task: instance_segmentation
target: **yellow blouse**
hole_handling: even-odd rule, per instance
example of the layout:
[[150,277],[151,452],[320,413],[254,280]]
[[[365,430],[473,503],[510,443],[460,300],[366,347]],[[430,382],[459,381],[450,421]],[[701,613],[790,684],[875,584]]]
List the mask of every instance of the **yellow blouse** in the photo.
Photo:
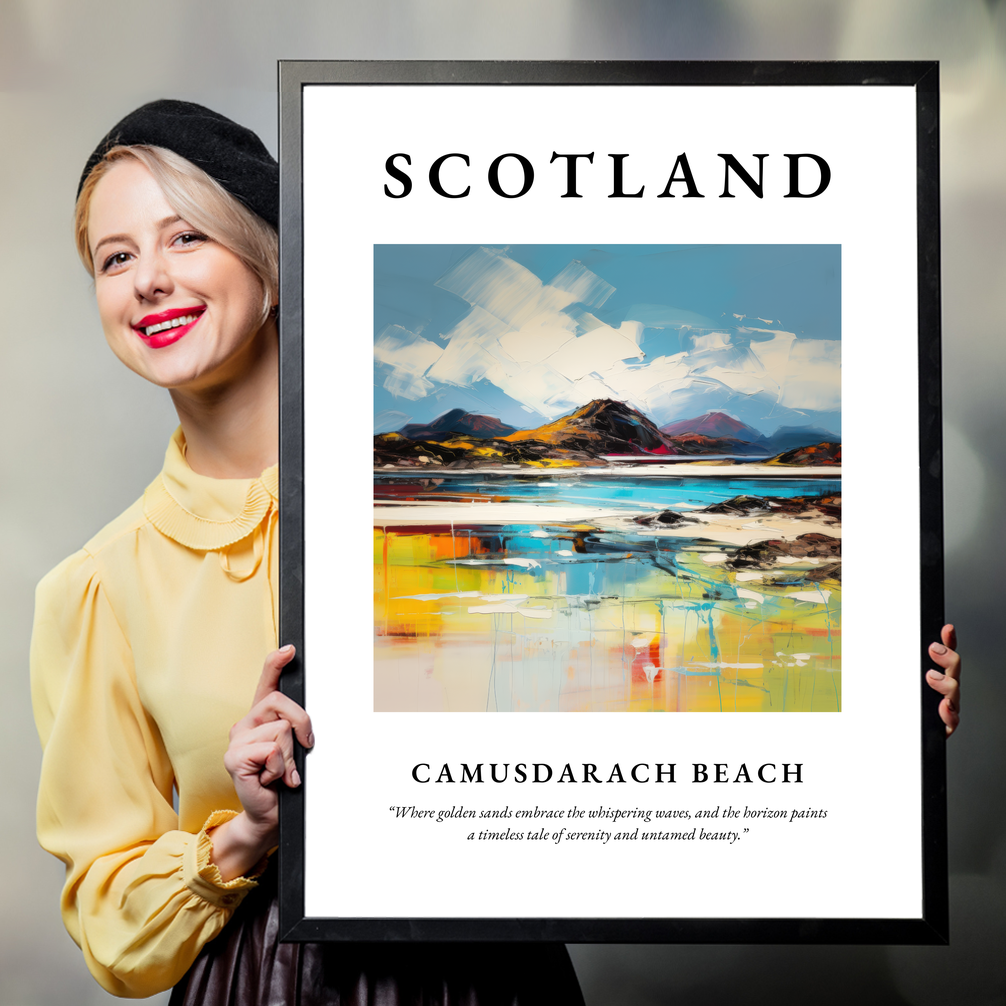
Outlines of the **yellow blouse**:
[[119,996],[144,997],[171,987],[183,976],[204,944],[217,935],[255,881],[242,877],[226,883],[209,859],[211,846],[205,830],[236,815],[241,807],[223,762],[230,727],[248,712],[265,655],[276,646],[278,585],[277,522],[278,468],[272,467],[255,480],[218,480],[194,474],[184,459],[184,440],[179,429],[170,442],[163,469],[138,502],[45,577],[38,586],[31,654],[32,702],[44,752],[37,812],[39,842],[67,865],[61,903],[65,926],[83,951],[89,969],[103,988]]

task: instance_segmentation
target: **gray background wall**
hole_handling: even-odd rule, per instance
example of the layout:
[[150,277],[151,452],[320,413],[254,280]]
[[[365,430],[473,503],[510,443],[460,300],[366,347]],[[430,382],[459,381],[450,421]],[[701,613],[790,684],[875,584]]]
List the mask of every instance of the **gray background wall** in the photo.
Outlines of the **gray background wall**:
[[136,497],[158,469],[174,417],[166,395],[126,372],[104,345],[88,279],[75,258],[69,225],[77,176],[94,143],[124,112],[149,99],[171,96],[201,101],[254,128],[276,149],[275,62],[278,58],[446,58],[941,59],[943,86],[943,223],[948,617],[959,625],[967,662],[963,729],[950,745],[949,788],[953,945],[949,948],[573,947],[588,1004],[843,1002],[898,1004],[989,1004],[1006,1002],[1006,781],[1002,724],[1006,692],[997,642],[1003,599],[1001,499],[1006,461],[1001,384],[1006,354],[1002,338],[1006,276],[1006,4],[991,0],[513,0],[371,0],[367,3],[327,0],[3,0],[0,4],[0,341],[0,598],[0,690],[6,711],[0,729],[3,823],[0,833],[0,1006],[84,1005],[106,1001],[62,927],[56,907],[61,871],[34,843],[33,811],[39,752],[30,712],[26,665],[34,583]]

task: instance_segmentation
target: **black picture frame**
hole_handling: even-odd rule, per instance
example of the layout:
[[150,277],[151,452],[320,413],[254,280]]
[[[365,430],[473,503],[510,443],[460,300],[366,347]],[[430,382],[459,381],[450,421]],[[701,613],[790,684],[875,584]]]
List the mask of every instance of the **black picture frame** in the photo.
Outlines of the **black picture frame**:
[[305,806],[311,798],[311,762],[300,749],[296,757],[304,784],[299,790],[282,790],[279,865],[281,933],[286,941],[516,941],[807,944],[939,944],[948,942],[948,905],[944,728],[937,715],[938,696],[925,685],[928,642],[939,638],[944,606],[943,586],[940,325],[939,78],[936,62],[530,62],[280,61],[279,72],[281,193],[280,226],[281,449],[281,557],[280,642],[296,644],[299,654],[283,675],[282,690],[310,711],[309,653],[304,647],[304,570],[310,559],[304,548],[303,241],[302,192],[302,97],[305,86],[383,85],[520,87],[526,85],[605,85],[790,87],[801,86],[914,87],[916,112],[918,297],[921,632],[918,651],[922,721],[919,734],[922,787],[922,819],[919,826],[923,868],[923,901],[920,918],[864,919],[842,918],[318,918],[305,915]]

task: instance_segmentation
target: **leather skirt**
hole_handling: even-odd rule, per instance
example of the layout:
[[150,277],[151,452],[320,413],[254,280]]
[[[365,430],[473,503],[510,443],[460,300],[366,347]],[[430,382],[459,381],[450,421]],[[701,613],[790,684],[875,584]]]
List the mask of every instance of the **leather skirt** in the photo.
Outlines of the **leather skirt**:
[[565,945],[544,943],[280,943],[274,870],[269,870],[258,888],[249,894],[220,935],[205,946],[184,979],[173,989],[169,1006],[584,1006],[581,991]]

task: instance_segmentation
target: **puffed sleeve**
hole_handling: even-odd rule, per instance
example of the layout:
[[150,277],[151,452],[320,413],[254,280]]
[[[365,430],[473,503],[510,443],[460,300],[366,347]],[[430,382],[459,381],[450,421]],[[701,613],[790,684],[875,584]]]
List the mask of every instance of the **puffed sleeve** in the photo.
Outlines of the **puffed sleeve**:
[[140,703],[130,647],[101,586],[92,556],[80,551],[58,567],[38,585],[31,653],[32,696],[36,722],[44,752],[37,810],[39,844],[64,862],[67,874],[60,904],[66,928],[83,951],[88,968],[103,988],[120,997],[146,997],[171,987],[185,974],[203,945],[218,934],[255,881],[242,877],[225,883],[210,860],[211,844],[205,830],[233,817],[233,810],[213,814],[199,834],[180,832],[172,801],[173,772],[157,727]]

